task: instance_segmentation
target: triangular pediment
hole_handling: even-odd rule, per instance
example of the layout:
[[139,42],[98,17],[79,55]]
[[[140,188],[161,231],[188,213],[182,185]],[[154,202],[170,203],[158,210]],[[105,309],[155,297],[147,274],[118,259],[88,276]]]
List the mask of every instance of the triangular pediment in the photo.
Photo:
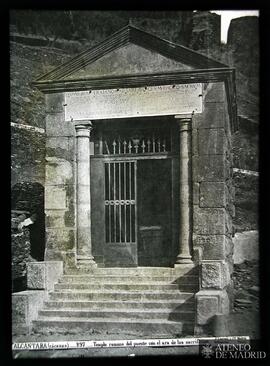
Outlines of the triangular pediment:
[[122,75],[126,75],[163,72],[172,71],[181,71],[194,69],[192,67],[166,57],[156,52],[151,51],[134,44],[128,44],[103,56],[99,59],[89,64],[66,77],[69,80],[96,77]]
[[174,71],[186,71],[200,69],[223,68],[227,66],[187,48],[162,39],[129,25],[123,28],[96,46],[82,53],[60,66],[39,78],[36,82],[55,81],[62,81],[83,80],[122,75],[130,75],[158,73]]

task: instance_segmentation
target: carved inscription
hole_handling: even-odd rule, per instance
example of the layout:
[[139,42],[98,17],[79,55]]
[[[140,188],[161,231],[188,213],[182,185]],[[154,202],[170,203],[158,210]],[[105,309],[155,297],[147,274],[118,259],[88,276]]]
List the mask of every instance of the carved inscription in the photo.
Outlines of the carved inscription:
[[197,83],[191,84],[183,84],[133,88],[98,90],[67,92],[65,94],[65,117],[66,121],[77,120],[116,118],[163,115],[198,113],[202,113],[202,84]]

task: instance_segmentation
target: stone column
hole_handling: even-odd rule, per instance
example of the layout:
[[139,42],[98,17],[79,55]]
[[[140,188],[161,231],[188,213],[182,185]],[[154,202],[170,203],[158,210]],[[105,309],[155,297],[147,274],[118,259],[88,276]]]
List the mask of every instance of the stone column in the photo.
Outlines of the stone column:
[[180,138],[179,145],[180,143],[180,157],[179,155],[180,163],[180,179],[179,183],[180,193],[180,205],[179,240],[179,253],[176,260],[176,264],[192,264],[191,256],[190,252],[191,230],[191,186],[192,182],[191,175],[191,158],[190,160],[191,152],[191,116],[187,118],[180,115],[174,117],[177,118],[179,126]]
[[76,134],[76,143],[77,165],[77,177],[76,181],[77,193],[77,262],[78,266],[97,266],[92,255],[91,230],[91,207],[90,184],[90,134],[92,127],[91,121],[85,121],[75,124]]

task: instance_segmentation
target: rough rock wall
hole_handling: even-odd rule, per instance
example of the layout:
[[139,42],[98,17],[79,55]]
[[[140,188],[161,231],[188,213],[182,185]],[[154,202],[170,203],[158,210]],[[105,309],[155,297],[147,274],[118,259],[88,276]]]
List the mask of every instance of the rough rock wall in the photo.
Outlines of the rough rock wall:
[[191,38],[189,43],[189,47],[195,50],[203,49],[206,50],[220,45],[221,27],[221,16],[217,14],[206,11],[198,11],[193,14],[193,18],[192,31]]
[[26,288],[26,262],[28,262],[30,258],[30,253],[31,249],[30,242],[30,237],[29,228],[25,228],[19,231],[18,226],[22,221],[26,219],[28,212],[22,211],[12,211],[11,218],[11,237],[12,271],[12,283],[13,291],[21,290]]
[[20,128],[16,125],[11,125],[11,180],[12,186],[19,182],[37,182],[43,185],[44,184],[45,170],[44,162],[45,156],[45,134],[40,130]]
[[235,231],[238,232],[253,230],[258,229],[258,217],[259,173],[259,147],[258,124],[255,122],[241,116],[238,118],[239,124],[239,129],[233,136],[232,144],[233,148],[233,164],[234,168],[235,202],[236,214],[234,220]]
[[44,73],[49,71],[63,62],[68,60],[71,56],[69,53],[62,49],[58,49],[46,47],[42,47],[30,45],[26,45],[13,42],[10,42],[10,84],[11,122],[24,124],[44,128],[45,109],[44,106],[44,95],[30,84],[39,76]]
[[242,17],[231,21],[228,33],[228,40],[227,44],[229,64],[237,69],[237,76],[239,81],[237,85],[238,91],[238,114],[248,117],[257,121],[259,117],[259,60],[259,22],[258,17]]

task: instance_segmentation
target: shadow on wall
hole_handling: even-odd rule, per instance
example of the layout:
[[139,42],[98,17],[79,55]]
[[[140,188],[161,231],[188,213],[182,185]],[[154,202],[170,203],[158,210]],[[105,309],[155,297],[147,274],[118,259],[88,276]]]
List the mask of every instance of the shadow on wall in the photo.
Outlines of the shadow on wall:
[[44,261],[45,241],[45,225],[44,202],[44,187],[39,183],[25,182],[21,182],[16,184],[12,187],[11,198],[12,221],[13,225],[12,234],[12,267],[13,289],[15,291],[20,291],[25,290],[26,284],[26,263],[30,261]]
[[[177,285],[182,297],[182,303],[176,306],[176,308],[174,304],[169,314],[168,321],[179,322],[179,333],[174,334],[174,337],[178,338],[179,337],[187,336],[194,337],[194,328],[196,319],[196,315],[195,300],[194,294],[199,291],[199,270],[198,266],[196,266],[170,283],[173,285]],[[211,336],[210,332],[208,335]]]

